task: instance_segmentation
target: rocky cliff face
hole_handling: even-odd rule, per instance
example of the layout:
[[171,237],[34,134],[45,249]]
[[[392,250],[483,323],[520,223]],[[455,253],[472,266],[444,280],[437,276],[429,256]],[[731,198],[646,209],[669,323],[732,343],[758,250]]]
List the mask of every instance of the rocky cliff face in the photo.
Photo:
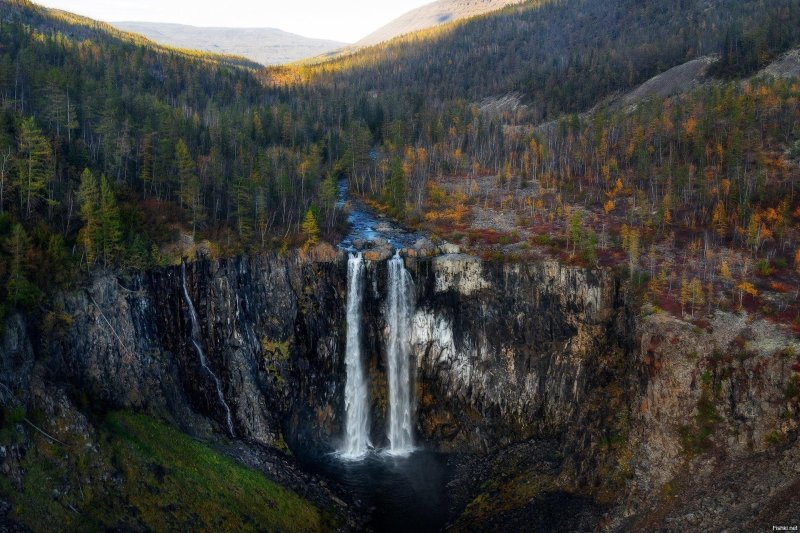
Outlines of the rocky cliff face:
[[[411,322],[418,438],[444,451],[484,452],[532,437],[559,435],[575,424],[592,392],[609,380],[621,381],[632,335],[621,286],[610,273],[562,266],[554,261],[530,264],[487,262],[465,255],[452,254],[429,258],[408,258],[407,264],[415,281],[416,309]],[[191,263],[185,269],[186,289],[198,316],[202,349],[230,411],[235,435],[268,445],[326,449],[335,448],[342,433],[343,408],[346,257],[329,251],[324,258],[263,256]],[[184,295],[181,267],[171,267],[124,279],[99,275],[86,289],[65,295],[58,301],[64,320],[48,338],[46,349],[52,357],[52,373],[70,382],[98,408],[131,408],[168,416],[186,429],[207,428],[226,433],[225,412],[211,376],[204,370],[191,340],[191,315]],[[387,402],[385,338],[387,262],[374,260],[367,265],[364,311],[365,353],[372,399],[372,441],[379,446],[385,442]]]
[[[502,496],[524,510],[534,504],[530,487],[552,494],[579,492],[592,498],[587,523],[597,519],[596,509],[610,509],[604,523],[610,528],[652,525],[670,511],[680,527],[696,527],[695,513],[683,512],[698,500],[680,505],[669,495],[689,467],[699,472],[680,485],[702,496],[714,479],[709,472],[739,467],[755,478],[772,463],[760,503],[775,503],[799,477],[795,465],[800,394],[798,344],[789,333],[764,321],[750,321],[742,315],[718,313],[712,323],[695,325],[659,314],[637,319],[625,283],[609,272],[561,265],[557,262],[503,263],[458,254],[406,258],[416,286],[411,338],[418,440],[443,451],[490,454],[493,473],[509,488],[519,481],[520,492]],[[323,247],[307,255],[266,255],[187,264],[186,289],[197,314],[206,363],[219,381],[236,437],[273,447],[323,451],[336,447],[342,434],[344,373],[346,256]],[[227,433],[226,414],[211,376],[204,369],[191,339],[191,317],[183,290],[183,276],[179,265],[125,278],[99,276],[83,289],[62,296],[46,330],[32,327],[18,314],[7,321],[0,360],[0,397],[4,404],[39,402],[55,413],[55,406],[73,401],[95,410],[130,408],[168,418],[190,433]],[[387,267],[384,261],[368,261],[364,297],[365,358],[370,384],[373,444],[385,444],[387,401],[385,344]],[[482,466],[459,492],[462,509],[480,509],[469,502],[488,502],[471,486],[487,472]],[[505,479],[502,465],[525,465],[525,480]],[[732,510],[739,499],[708,502],[709,506]],[[479,513],[464,522],[466,529],[482,524]],[[778,454],[773,462],[758,458]]]
[[772,525],[796,523],[798,492],[800,485],[800,445],[797,440],[800,423],[800,342],[789,330],[763,319],[718,311],[711,320],[693,324],[660,313],[642,317],[637,326],[637,343],[634,355],[642,386],[632,405],[628,494],[621,513],[628,518],[617,522],[636,529],[666,523],[676,529],[729,528],[733,530],[756,530]]
[[563,432],[578,414],[590,390],[596,386],[606,358],[624,353],[628,336],[619,284],[605,272],[566,267],[554,262],[529,264],[484,262],[470,256],[450,255],[413,265],[417,275],[417,310],[413,320],[413,348],[417,364],[420,430],[429,440],[439,443],[444,449],[485,451],[538,435],[551,435]]
[[[186,265],[186,287],[197,314],[202,332],[200,347],[220,383],[224,400],[229,406],[235,435],[269,445],[283,445],[283,435],[298,441],[316,442],[338,431],[337,414],[341,396],[340,376],[342,368],[344,273],[335,255],[324,261],[268,255]],[[210,419],[219,431],[226,432],[225,412],[210,374],[202,368],[196,348],[191,341],[191,318],[183,291],[181,267],[171,267],[123,280],[110,276],[98,277],[86,290],[65,296],[61,302],[70,323],[49,347],[70,378],[94,400],[113,408],[134,408],[171,416],[178,424],[193,426]]]
[[[424,258],[409,258],[405,261],[415,281],[416,308],[411,321],[411,336],[418,438],[441,450],[481,453],[536,436],[560,434],[575,420],[588,393],[606,378],[610,360],[623,358],[631,336],[620,284],[607,272],[560,266],[556,261],[531,264],[488,262],[461,253]],[[364,302],[365,355],[372,403],[372,443],[385,445],[387,398],[385,339],[386,327],[387,262],[373,261],[367,263]]]

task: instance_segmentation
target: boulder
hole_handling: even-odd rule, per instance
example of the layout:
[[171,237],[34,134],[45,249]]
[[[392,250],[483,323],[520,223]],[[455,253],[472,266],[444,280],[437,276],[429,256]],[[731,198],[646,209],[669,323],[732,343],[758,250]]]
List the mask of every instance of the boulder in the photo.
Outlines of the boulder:
[[441,254],[458,254],[462,251],[459,246],[451,243],[445,242],[439,246],[439,250]]
[[436,247],[433,242],[429,239],[424,237],[417,240],[414,245],[413,248],[409,248],[407,251],[408,255],[414,257],[426,257],[431,256],[436,254]]
[[368,261],[384,261],[389,259],[394,254],[393,249],[389,246],[382,247],[376,248],[364,252],[364,259]]
[[371,249],[389,247],[389,242],[385,238],[379,237],[374,237],[369,239],[367,243],[366,247]]

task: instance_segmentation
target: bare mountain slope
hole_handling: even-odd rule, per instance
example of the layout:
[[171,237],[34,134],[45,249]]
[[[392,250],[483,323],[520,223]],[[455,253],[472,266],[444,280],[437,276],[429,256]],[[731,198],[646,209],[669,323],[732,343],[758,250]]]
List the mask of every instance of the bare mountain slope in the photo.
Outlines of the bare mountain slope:
[[763,69],[760,74],[768,76],[788,78],[800,76],[800,47],[789,51],[772,63]]
[[264,65],[274,65],[283,64],[327,53],[342,47],[344,43],[326,40],[309,38],[272,28],[240,28],[198,27],[176,24],[141,22],[115,22],[112,26],[125,31],[140,34],[154,41],[162,44],[217,53],[242,56]]
[[[614,100],[611,104],[611,109],[625,108],[636,105],[646,99],[654,96],[662,98],[685,93],[707,80],[707,74],[710,66],[717,60],[717,56],[705,56],[687,62],[669,69],[645,82],[638,87]],[[800,48],[793,48],[766,66],[752,77],[762,76],[790,78],[800,75]]]
[[393,38],[408,33],[428,28],[467,17],[475,16],[502,8],[508,5],[519,3],[523,0],[439,0],[410,11],[355,43],[356,47],[370,46]]

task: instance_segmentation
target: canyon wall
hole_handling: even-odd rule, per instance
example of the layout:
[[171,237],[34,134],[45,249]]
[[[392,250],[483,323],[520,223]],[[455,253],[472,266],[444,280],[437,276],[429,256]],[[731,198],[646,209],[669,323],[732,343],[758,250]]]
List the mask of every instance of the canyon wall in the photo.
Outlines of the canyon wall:
[[[445,452],[492,454],[515,443],[541,438],[555,443],[560,459],[560,488],[606,494],[607,502],[624,502],[610,524],[622,527],[630,520],[644,520],[664,506],[664,493],[698,457],[723,457],[728,463],[771,453],[782,453],[764,491],[765,502],[785,488],[778,479],[793,481],[800,396],[800,346],[788,331],[766,321],[718,311],[710,323],[695,324],[658,313],[641,313],[625,282],[606,269],[588,269],[546,261],[524,263],[487,261],[461,254],[407,258],[405,263],[413,278],[416,306],[410,323],[417,441]],[[204,353],[231,413],[234,436],[280,449],[328,451],[337,447],[343,431],[346,255],[323,246],[306,254],[272,254],[187,264],[186,289],[197,312]],[[180,265],[131,276],[97,275],[84,288],[61,296],[43,325],[28,324],[21,314],[7,319],[0,360],[0,394],[5,405],[43,401],[52,389],[56,404],[66,399],[93,411],[124,408],[149,412],[193,433],[227,433],[224,410],[210,375],[203,368],[191,340],[191,317],[184,295]],[[371,439],[376,446],[385,446],[387,401],[385,344],[387,264],[383,261],[367,261],[363,308],[364,354],[370,387]]]

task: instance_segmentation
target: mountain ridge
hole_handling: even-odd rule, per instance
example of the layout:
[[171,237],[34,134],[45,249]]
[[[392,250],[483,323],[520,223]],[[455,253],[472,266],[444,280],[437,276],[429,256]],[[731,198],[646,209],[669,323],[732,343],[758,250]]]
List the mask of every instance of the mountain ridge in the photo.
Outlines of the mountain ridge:
[[438,0],[407,12],[358,41],[353,46],[357,48],[375,45],[409,33],[430,28],[458,20],[488,13],[512,5],[521,3],[525,0]]
[[325,54],[346,46],[347,43],[298,35],[278,28],[256,27],[250,28],[204,27],[172,23],[133,21],[117,21],[109,24],[120,30],[139,34],[158,43],[214,53],[241,56],[265,66],[285,64],[309,57]]

